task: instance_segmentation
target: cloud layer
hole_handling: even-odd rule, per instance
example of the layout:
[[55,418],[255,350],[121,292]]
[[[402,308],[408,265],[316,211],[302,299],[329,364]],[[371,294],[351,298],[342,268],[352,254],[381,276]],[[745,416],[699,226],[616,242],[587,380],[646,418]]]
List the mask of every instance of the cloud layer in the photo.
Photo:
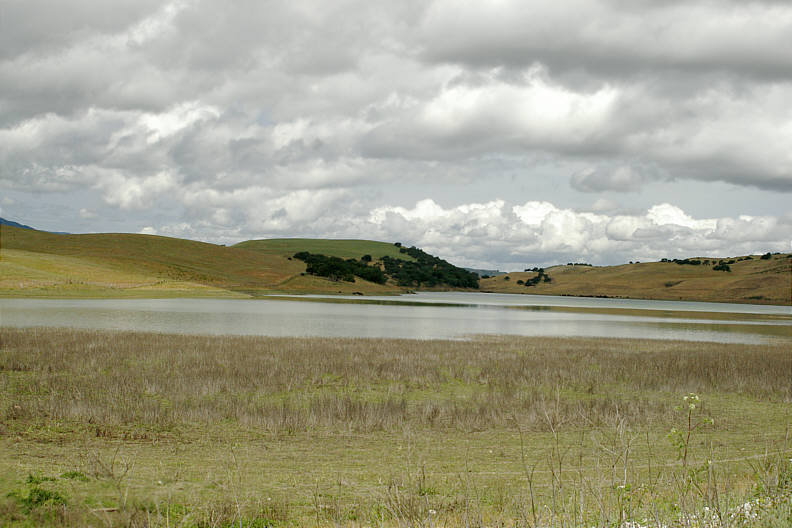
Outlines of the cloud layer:
[[[789,245],[787,208],[746,217],[742,211],[722,210],[715,219],[657,223],[675,196],[651,197],[653,185],[673,183],[682,195],[688,182],[718,182],[767,194],[792,192],[792,56],[787,49],[792,27],[792,7],[783,2],[625,2],[618,0],[547,2],[503,1],[489,3],[360,1],[267,3],[190,0],[168,2],[82,0],[62,6],[12,0],[0,16],[0,187],[15,197],[5,211],[27,213],[55,195],[73,195],[72,229],[90,225],[102,231],[103,211],[121,211],[127,230],[152,230],[220,241],[249,236],[338,235],[391,239],[426,245],[472,263],[517,263],[530,253],[543,262],[576,254],[604,261],[710,250],[725,253]],[[619,211],[620,196],[641,196],[643,210]],[[482,189],[478,200],[461,199],[460,187]],[[596,213],[580,212],[582,202],[597,204]],[[745,204],[755,213],[761,204]]]
[[[424,199],[410,207],[383,206],[368,210],[345,193],[336,191],[309,192],[299,191],[273,198],[263,192],[245,197],[232,194],[188,198],[211,200],[217,215],[204,224],[199,220],[162,226],[159,230],[148,225],[140,232],[183,237],[195,236],[198,224],[215,239],[233,241],[252,237],[262,231],[284,236],[308,234],[334,238],[358,238],[365,232],[369,238],[413,244],[465,266],[484,268],[495,265],[506,271],[582,260],[599,265],[626,262],[630,260],[646,261],[691,256],[728,256],[790,250],[788,237],[792,229],[792,215],[751,217],[694,218],[681,209],[668,203],[657,204],[645,211],[630,213],[601,213],[560,208],[549,202],[539,201],[511,204],[501,200],[444,208],[431,199]],[[247,212],[235,217],[235,211]]]

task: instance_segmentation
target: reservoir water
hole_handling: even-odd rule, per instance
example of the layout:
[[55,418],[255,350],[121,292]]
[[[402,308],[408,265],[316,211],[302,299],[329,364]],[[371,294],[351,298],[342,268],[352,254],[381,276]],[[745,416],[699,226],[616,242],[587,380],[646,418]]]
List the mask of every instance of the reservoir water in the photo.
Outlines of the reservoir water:
[[472,293],[420,293],[395,297],[329,297],[307,296],[291,298],[244,300],[204,299],[0,299],[0,325],[12,327],[40,326],[127,330],[193,334],[226,334],[280,336],[372,337],[427,339],[463,339],[476,334],[497,334],[535,336],[617,337],[749,343],[792,339],[792,308],[783,306],[631,300]]

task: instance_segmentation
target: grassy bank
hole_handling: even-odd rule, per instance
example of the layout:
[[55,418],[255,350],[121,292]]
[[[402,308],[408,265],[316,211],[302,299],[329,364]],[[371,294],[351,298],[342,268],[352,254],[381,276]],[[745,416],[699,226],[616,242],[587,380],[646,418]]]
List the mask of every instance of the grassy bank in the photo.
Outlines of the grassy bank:
[[[784,526],[790,521],[789,488],[792,484],[792,453],[787,429],[792,420],[792,356],[787,345],[730,345],[641,340],[485,338],[464,342],[356,339],[318,339],[190,336],[44,329],[0,329],[0,522],[10,525],[227,526],[381,525],[386,526],[626,526],[626,521],[676,523],[718,516],[723,527],[745,518],[745,504],[761,512],[761,526]],[[693,391],[702,397],[691,411],[681,397]]]

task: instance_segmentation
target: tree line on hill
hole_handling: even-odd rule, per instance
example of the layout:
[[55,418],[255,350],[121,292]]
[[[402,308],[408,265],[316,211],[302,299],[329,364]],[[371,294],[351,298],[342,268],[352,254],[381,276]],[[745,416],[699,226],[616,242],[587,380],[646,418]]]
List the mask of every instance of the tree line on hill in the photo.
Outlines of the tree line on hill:
[[309,274],[329,278],[329,280],[354,282],[356,276],[368,281],[383,285],[388,279],[379,267],[367,265],[371,260],[370,255],[364,255],[361,260],[347,259],[302,251],[295,254],[294,258],[304,261],[307,266],[305,271]]
[[406,248],[399,243],[395,243],[401,253],[414,257],[415,261],[383,256],[373,264],[371,255],[365,255],[359,259],[345,259],[302,251],[295,254],[294,258],[304,261],[307,265],[306,272],[312,275],[351,282],[357,277],[374,283],[383,284],[390,278],[402,287],[430,287],[443,286],[478,289],[479,278],[477,274],[455,266],[442,259],[431,255],[414,246]]

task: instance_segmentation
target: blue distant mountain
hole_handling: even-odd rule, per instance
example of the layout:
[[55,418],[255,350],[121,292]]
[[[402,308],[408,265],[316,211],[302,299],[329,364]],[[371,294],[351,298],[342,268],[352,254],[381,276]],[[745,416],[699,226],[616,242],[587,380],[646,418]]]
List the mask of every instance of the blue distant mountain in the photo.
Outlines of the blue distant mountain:
[[472,268],[463,268],[470,272],[478,274],[480,277],[489,276],[495,276],[504,275],[508,273],[497,270],[479,269]]
[[34,228],[27,225],[22,224],[12,221],[0,217],[0,225],[6,225],[19,228],[30,229],[34,230]]
[[[34,230],[38,230],[30,226],[9,220],[0,217],[0,225],[5,225],[13,227]],[[63,232],[51,232],[54,234],[67,234],[69,233]]]

